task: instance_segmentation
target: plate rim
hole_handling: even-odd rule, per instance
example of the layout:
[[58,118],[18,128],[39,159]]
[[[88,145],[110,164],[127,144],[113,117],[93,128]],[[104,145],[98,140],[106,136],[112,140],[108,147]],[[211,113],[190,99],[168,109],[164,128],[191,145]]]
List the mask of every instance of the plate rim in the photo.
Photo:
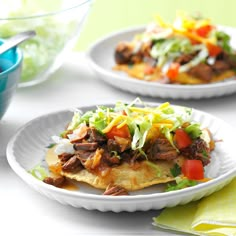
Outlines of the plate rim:
[[[196,186],[175,191],[158,193],[144,194],[124,196],[112,196],[100,195],[91,193],[87,193],[76,191],[71,191],[64,189],[57,188],[53,186],[46,184],[29,174],[27,170],[21,166],[17,159],[14,155],[13,150],[14,145],[17,140],[17,138],[27,127],[31,125],[35,122],[42,120],[46,120],[49,116],[60,115],[63,113],[67,113],[72,112],[70,108],[67,108],[56,111],[47,113],[39,116],[31,120],[17,130],[14,136],[10,140],[7,146],[7,151],[6,149],[7,156],[7,160],[10,166],[15,173],[22,179],[29,184],[33,183],[34,187],[36,186],[58,194],[70,197],[76,197],[79,199],[94,200],[118,202],[121,201],[142,201],[155,200],[165,198],[167,199],[172,197],[173,195],[177,197],[192,195],[210,188],[216,185],[218,185],[227,180],[236,176],[236,166],[227,172],[218,177],[213,179],[209,181]],[[204,116],[206,115],[222,123],[230,128],[234,128],[228,124],[221,119],[206,112],[195,109],[192,109],[197,113],[201,112]],[[79,106],[78,109],[85,109],[94,106],[101,105],[97,104],[95,105],[87,105]],[[160,104],[158,103],[147,103],[150,104]],[[111,106],[114,103],[109,103]],[[101,104],[106,105],[105,102]]]

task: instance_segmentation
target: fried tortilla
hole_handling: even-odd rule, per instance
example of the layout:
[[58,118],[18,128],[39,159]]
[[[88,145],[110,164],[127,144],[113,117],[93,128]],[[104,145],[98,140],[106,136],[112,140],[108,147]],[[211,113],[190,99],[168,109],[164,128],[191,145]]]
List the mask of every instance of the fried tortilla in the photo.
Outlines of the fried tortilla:
[[[113,69],[118,71],[122,71],[126,73],[130,76],[137,79],[141,80],[150,81],[156,81],[162,82],[164,77],[160,69],[156,68],[155,68],[153,73],[149,75],[144,74],[144,69],[147,65],[144,63],[137,63],[139,64],[134,64],[131,66],[124,64],[114,66]],[[228,70],[216,75],[212,76],[211,80],[209,81],[205,81],[196,77],[193,76],[187,73],[179,73],[178,75],[172,83],[177,84],[195,85],[200,84],[206,84],[213,83],[225,80],[235,76],[235,72],[232,70]]]
[[[57,170],[59,174],[66,177],[80,182],[84,182],[96,188],[101,189],[106,189],[109,184],[118,185],[124,188],[129,191],[139,190],[156,184],[165,183],[175,180],[170,171],[177,162],[180,167],[184,161],[184,157],[180,156],[172,161],[159,160],[154,162],[150,162],[146,160],[135,164],[132,166],[125,162],[118,166],[111,167],[104,177],[100,174],[89,172],[88,170],[84,169],[72,173],[63,171],[59,168]],[[54,153],[54,148],[50,148],[46,155],[46,161],[50,169],[55,170],[59,162],[58,156]]]

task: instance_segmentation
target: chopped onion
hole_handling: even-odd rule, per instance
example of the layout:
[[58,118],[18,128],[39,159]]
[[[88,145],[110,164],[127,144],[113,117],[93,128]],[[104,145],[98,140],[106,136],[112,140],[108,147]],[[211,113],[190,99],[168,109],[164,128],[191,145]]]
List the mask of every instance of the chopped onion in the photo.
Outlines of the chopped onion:
[[207,63],[210,65],[213,65],[215,63],[216,59],[215,57],[210,57],[207,59]]
[[57,143],[57,145],[55,149],[55,153],[58,155],[60,155],[64,153],[67,153],[74,154],[75,151],[73,147],[73,144],[71,144],[69,139],[62,138],[58,136],[52,136],[53,141],[56,143]]
[[173,62],[173,59],[168,60],[164,65],[163,64],[162,71],[165,75],[166,74],[170,66]]

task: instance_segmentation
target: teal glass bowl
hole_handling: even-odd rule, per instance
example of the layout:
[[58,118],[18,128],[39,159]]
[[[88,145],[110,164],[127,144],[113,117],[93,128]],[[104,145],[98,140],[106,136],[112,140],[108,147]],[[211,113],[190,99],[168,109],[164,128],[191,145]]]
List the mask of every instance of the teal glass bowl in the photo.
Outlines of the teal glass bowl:
[[[16,90],[21,74],[23,55],[22,51],[17,47],[15,47],[2,54],[0,54],[0,119],[1,119],[7,110],[9,106],[13,96]],[[0,45],[4,43],[4,41],[0,39]]]

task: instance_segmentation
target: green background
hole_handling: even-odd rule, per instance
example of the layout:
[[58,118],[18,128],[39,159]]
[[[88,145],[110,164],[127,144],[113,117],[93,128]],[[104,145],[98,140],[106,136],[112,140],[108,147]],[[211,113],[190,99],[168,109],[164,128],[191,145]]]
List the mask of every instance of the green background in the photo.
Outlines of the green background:
[[101,37],[109,33],[126,27],[147,24],[152,21],[154,16],[158,14],[167,21],[171,21],[175,16],[176,10],[182,10],[191,13],[199,12],[204,16],[211,18],[214,24],[219,24],[223,25],[236,26],[236,0],[95,0],[75,48],[77,50],[86,50],[89,46],[92,43]]

